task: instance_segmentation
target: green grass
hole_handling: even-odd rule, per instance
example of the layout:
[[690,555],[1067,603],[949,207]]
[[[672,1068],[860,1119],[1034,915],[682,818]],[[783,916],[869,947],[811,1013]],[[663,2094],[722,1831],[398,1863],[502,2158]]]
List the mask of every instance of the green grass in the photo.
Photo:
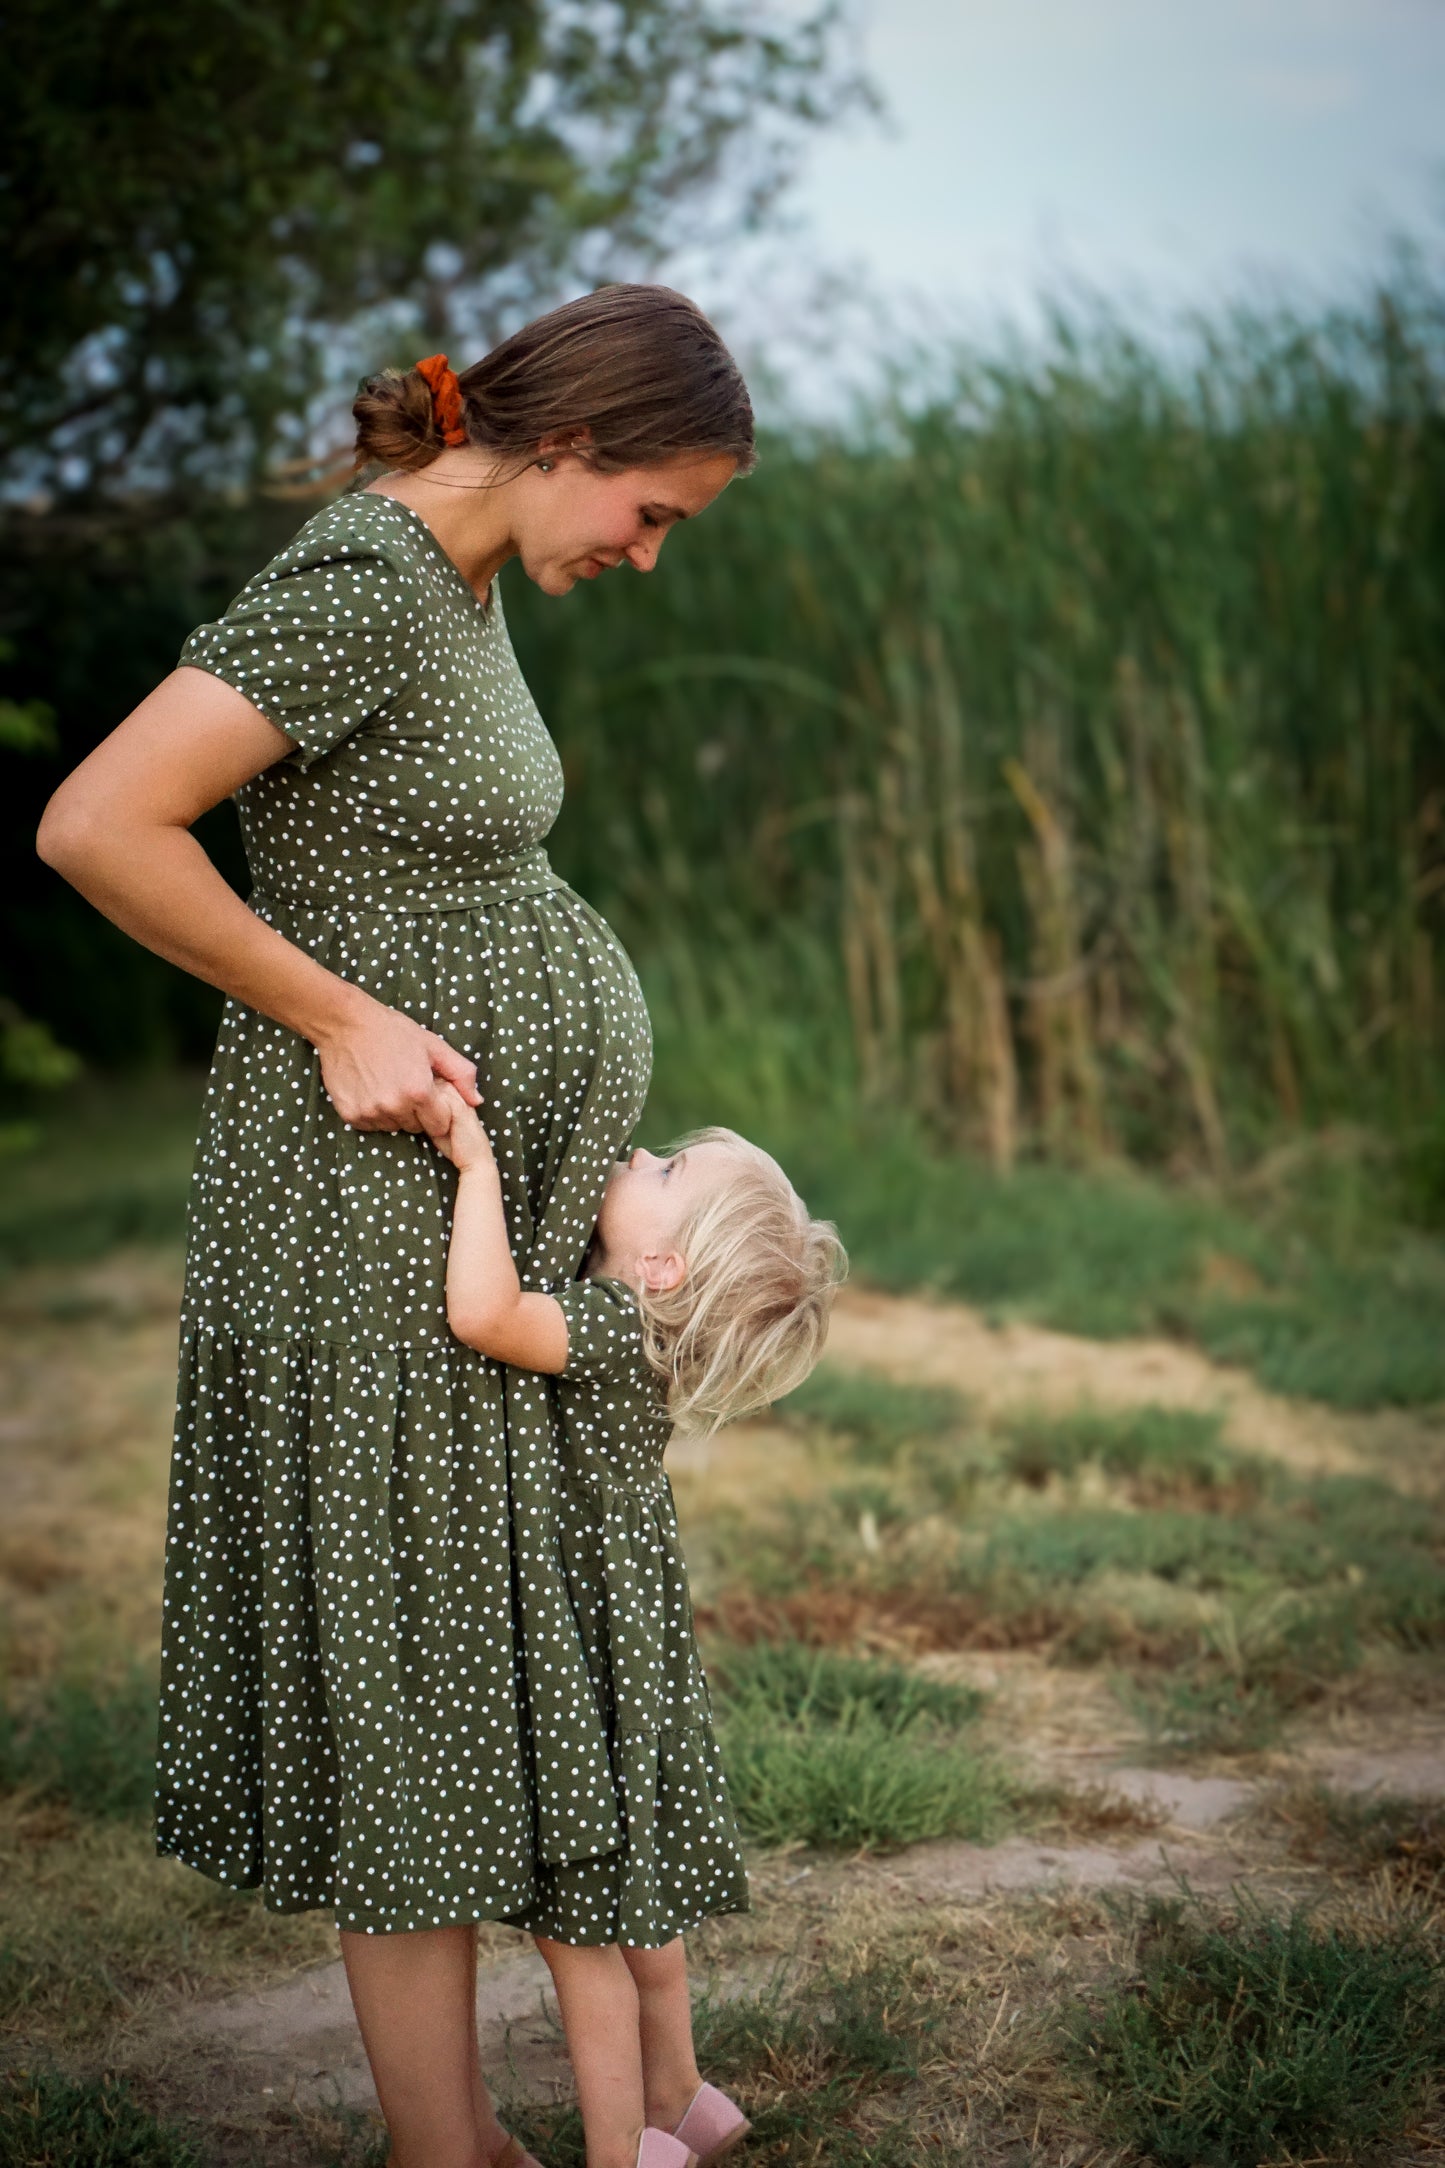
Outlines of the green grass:
[[1110,1665],[1123,1701],[1161,1756],[1253,1751],[1274,1741],[1294,1714],[1334,1691],[1365,1657],[1424,1656],[1445,1643],[1445,1530],[1439,1504],[1363,1476],[1303,1478],[1280,1466],[1233,1453],[1215,1415],[1156,1407],[1013,1414],[966,1425],[955,1403],[941,1435],[904,1419],[880,1459],[872,1395],[845,1373],[795,1409],[800,1424],[814,1407],[818,1437],[862,1461],[861,1471],[739,1524],[725,1540],[732,1593],[717,1613],[723,1631],[775,1633],[780,1624],[809,1641],[850,1643],[869,1624],[900,1627],[932,1646],[1039,1646],[1059,1665]]
[[1445,1399],[1445,1242],[1403,1228],[1383,1182],[1373,1195],[1306,1153],[1297,1174],[1270,1193],[1179,1188],[1122,1168],[1088,1170],[1029,1163],[1002,1177],[972,1157],[938,1155],[903,1123],[853,1131],[825,1122],[778,1134],[775,1145],[812,1208],[838,1221],[858,1277],[900,1293],[926,1288],[973,1303],[998,1320],[1024,1319],[1098,1339],[1148,1333],[1193,1340],[1218,1359],[1244,1365],[1274,1389],[1347,1408],[1423,1404]]
[[156,1689],[152,1673],[136,1668],[109,1680],[60,1677],[21,1710],[11,1703],[0,1707],[0,1791],[24,1789],[67,1804],[79,1813],[96,1817],[142,1818],[149,1815],[154,1793]]
[[1084,1406],[1062,1416],[1010,1415],[999,1424],[1007,1443],[1001,1464],[1009,1476],[1038,1490],[1093,1466],[1112,1477],[1131,1479],[1131,1488],[1156,1497],[1177,1492],[1215,1494],[1227,1487],[1236,1497],[1242,1487],[1262,1485],[1265,1472],[1243,1461],[1222,1443],[1223,1419],[1214,1413],[1147,1405],[1130,1410],[1104,1412]]
[[984,1840],[1005,1827],[1019,1796],[994,1756],[966,1735],[981,1706],[981,1696],[893,1665],[790,1642],[759,1643],[723,1651],[716,1664],[721,1738],[731,1795],[743,1830],[762,1844],[887,1851],[945,1835]]
[[792,1428],[831,1431],[847,1438],[859,1459],[885,1467],[908,1445],[961,1432],[968,1420],[967,1403],[947,1389],[910,1385],[863,1371],[847,1371],[826,1365],[814,1371],[808,1381],[776,1406],[775,1414]]
[[848,1656],[795,1641],[759,1642],[718,1652],[710,1668],[715,1682],[731,1711],[757,1718],[837,1726],[864,1715],[895,1735],[907,1732],[921,1720],[957,1728],[975,1720],[986,1698],[975,1689],[927,1677],[896,1664]]
[[176,2126],[159,2120],[142,2107],[124,2082],[108,2075],[78,2082],[50,2069],[15,2073],[0,2081],[0,2159],[7,2168],[203,2168],[203,2155],[193,2140]]
[[1256,2168],[1262,2160],[1354,2158],[1402,2130],[1445,2048],[1445,1996],[1435,1948],[1416,1923],[1396,1920],[1373,1937],[1321,1924],[1299,1910],[1278,1918],[1248,1906],[1233,1923],[1209,1923],[1179,1903],[1154,1902],[1141,1934],[1137,1977],[1109,1992],[1071,2031],[1074,2056],[1093,2079],[1103,2125],[1165,2168]]

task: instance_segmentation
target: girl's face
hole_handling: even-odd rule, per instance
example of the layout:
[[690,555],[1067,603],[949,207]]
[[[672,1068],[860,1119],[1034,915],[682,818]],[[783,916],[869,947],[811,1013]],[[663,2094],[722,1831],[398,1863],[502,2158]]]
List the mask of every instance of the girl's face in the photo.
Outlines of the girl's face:
[[665,1159],[640,1148],[612,1168],[598,1215],[599,1270],[636,1287],[666,1288],[679,1284],[687,1265],[678,1248],[679,1235],[691,1215],[730,1177],[734,1155],[726,1144],[712,1141],[693,1144]]
[[626,562],[639,571],[651,571],[670,527],[705,510],[733,477],[736,463],[726,454],[685,455],[661,464],[602,475],[575,452],[543,446],[538,456],[554,462],[545,474],[536,463],[514,481],[514,536],[524,571],[546,594],[565,595],[580,579],[591,579]]

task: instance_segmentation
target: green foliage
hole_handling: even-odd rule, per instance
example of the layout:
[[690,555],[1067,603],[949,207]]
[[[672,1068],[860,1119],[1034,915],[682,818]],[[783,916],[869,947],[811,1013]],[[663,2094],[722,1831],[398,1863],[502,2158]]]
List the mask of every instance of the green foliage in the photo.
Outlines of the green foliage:
[[16,2071],[0,2082],[0,2158],[8,2168],[202,2168],[202,2156],[190,2139],[175,2126],[158,2120],[140,2105],[126,2082],[107,2073],[97,2080],[76,2081],[54,2070]]
[[201,1105],[202,1079],[185,1073],[146,1080],[92,1078],[34,1109],[35,1147],[7,1164],[0,1194],[0,1275],[25,1265],[94,1258],[126,1242],[178,1244],[184,1233],[186,1199]]
[[1190,1916],[1179,1902],[1150,1905],[1141,1938],[1138,1979],[1111,1991],[1100,2007],[1072,2028],[1073,2058],[1092,2076],[1109,2130],[1167,2168],[1255,2168],[1262,2160],[1354,2158],[1402,2129],[1445,2045],[1445,2004],[1435,1949],[1415,1923],[1395,1922],[1374,1939],[1319,1925],[1299,1910],[1279,1919],[1247,1906],[1233,1924],[1213,1925]]
[[901,1735],[861,1711],[845,1724],[831,1728],[803,1720],[791,1725],[754,1722],[746,1714],[724,1723],[721,1735],[731,1793],[742,1828],[764,1846],[800,1842],[813,1848],[886,1851],[949,1836],[985,1842],[1008,1825],[1009,1790],[992,1761],[978,1752],[918,1728]]
[[753,215],[788,169],[796,136],[855,95],[833,66],[829,11],[770,29],[731,0],[580,11],[540,0],[416,0],[402,12],[352,0],[267,0],[236,10],[191,1],[56,13],[36,0],[17,0],[7,15],[7,51],[27,94],[10,117],[0,195],[0,232],[10,270],[0,322],[6,365],[0,397],[0,456],[21,454],[33,489],[39,448],[58,438],[42,479],[63,490],[115,475],[139,449],[148,480],[188,468],[246,470],[265,457],[282,422],[297,445],[315,392],[388,356],[450,341],[474,350],[560,285],[585,282],[602,262],[634,261],[688,232],[688,216],[721,187],[734,223]]
[[10,1705],[0,1709],[0,1789],[24,1788],[66,1802],[78,1812],[97,1817],[138,1818],[149,1814],[153,1798],[157,1696],[153,1676],[138,1669],[112,1680],[61,1679],[50,1687],[43,1702],[19,1711]]
[[1432,827],[1420,823],[1438,767],[1431,694],[1445,664],[1437,600],[1445,527],[1438,406],[1445,365],[1438,286],[1404,265],[1388,285],[1325,317],[1229,315],[1166,351],[1107,314],[1060,313],[1040,345],[909,355],[899,387],[838,433],[794,432],[672,552],[643,590],[602,583],[558,614],[521,586],[509,609],[521,653],[577,783],[558,835],[558,858],[693,1011],[737,1012],[745,979],[797,1062],[812,1035],[814,1092],[827,1104],[850,1084],[866,1104],[995,1153],[1181,1158],[1223,1174],[1280,1128],[1346,1115],[1418,1126],[1438,1100],[1438,1025],[1422,964],[1441,936]]

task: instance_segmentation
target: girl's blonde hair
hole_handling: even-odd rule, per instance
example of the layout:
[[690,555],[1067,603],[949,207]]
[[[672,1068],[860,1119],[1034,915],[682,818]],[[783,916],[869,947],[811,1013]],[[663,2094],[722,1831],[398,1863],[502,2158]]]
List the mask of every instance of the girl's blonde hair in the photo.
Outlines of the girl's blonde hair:
[[643,1289],[639,1297],[647,1361],[666,1383],[668,1411],[680,1429],[703,1435],[788,1393],[812,1371],[825,1343],[833,1299],[847,1269],[846,1253],[832,1223],[813,1219],[780,1167],[766,1153],[729,1129],[714,1126],[691,1132],[669,1149],[676,1152],[701,1142],[724,1145],[736,1160],[736,1174],[717,1188],[679,1232],[678,1244],[688,1267],[678,1287],[666,1290]]

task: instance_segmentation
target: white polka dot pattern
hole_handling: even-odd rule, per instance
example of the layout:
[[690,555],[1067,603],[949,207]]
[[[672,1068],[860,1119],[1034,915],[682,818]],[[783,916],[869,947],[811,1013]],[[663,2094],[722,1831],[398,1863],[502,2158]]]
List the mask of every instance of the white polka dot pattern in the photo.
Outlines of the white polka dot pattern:
[[[342,1927],[385,1932],[547,1910],[554,1932],[589,1941],[606,1889],[627,1920],[697,1916],[720,1871],[703,1863],[702,1796],[723,1802],[696,1659],[666,1485],[608,1490],[588,1548],[565,1407],[583,1391],[489,1363],[451,1338],[444,1315],[444,1267],[455,1176],[424,1139],[352,1133],[337,1121],[307,1042],[233,1001],[223,1017],[193,1186],[167,1562],[158,1807],[159,1848],[286,1911],[330,1903]],[[651,1039],[637,978],[610,929],[552,873],[540,844],[560,804],[560,764],[512,656],[499,601],[484,609],[418,517],[378,494],[352,494],[319,514],[181,658],[232,683],[294,738],[297,750],[238,794],[256,912],[329,967],[437,1031],[475,1060],[523,1285],[568,1291],[590,1235],[608,1166],[633,1131],[647,1086]],[[630,1592],[613,1637],[603,1560]],[[657,1721],[618,1732],[615,1712],[636,1708]]]

